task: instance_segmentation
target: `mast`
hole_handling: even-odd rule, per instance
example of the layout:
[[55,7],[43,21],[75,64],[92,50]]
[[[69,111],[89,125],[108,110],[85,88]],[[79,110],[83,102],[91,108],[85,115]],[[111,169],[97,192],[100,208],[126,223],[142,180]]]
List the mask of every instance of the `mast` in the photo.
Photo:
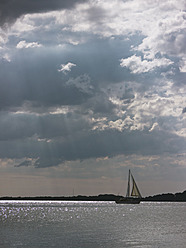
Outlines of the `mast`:
[[130,170],[129,168],[128,182],[127,192],[126,197],[129,197],[130,195],[130,173],[131,175]]

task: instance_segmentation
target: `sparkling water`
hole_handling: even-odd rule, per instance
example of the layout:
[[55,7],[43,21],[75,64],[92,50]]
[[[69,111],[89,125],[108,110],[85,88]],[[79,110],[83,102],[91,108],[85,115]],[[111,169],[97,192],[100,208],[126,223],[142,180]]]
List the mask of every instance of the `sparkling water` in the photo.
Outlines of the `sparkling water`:
[[184,248],[186,243],[186,203],[173,203],[143,202],[138,205],[118,205],[113,202],[95,202],[45,201],[0,201],[0,248],[16,248],[20,247],[31,248],[43,247],[44,248],[53,247],[58,248],[62,247],[67,248],[97,248],[101,247],[110,248],[132,247],[137,248],[161,248],[165,247],[172,248]]

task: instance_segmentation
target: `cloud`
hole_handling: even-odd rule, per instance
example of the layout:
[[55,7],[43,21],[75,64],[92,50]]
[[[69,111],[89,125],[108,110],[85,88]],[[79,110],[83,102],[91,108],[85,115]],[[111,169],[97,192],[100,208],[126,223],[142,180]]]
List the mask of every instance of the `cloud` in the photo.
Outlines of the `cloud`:
[[154,124],[153,122],[152,128],[148,131],[151,132],[154,130],[158,130],[159,128],[159,126],[157,122],[155,122]]
[[66,64],[61,64],[60,67],[62,68],[58,69],[59,72],[63,72],[65,75],[66,73],[71,71],[71,68],[76,66],[76,64],[69,62]]
[[[3,142],[0,142],[0,154],[1,158],[7,158],[7,154],[9,158],[23,158],[28,157],[36,160],[33,165],[36,167],[47,167],[56,166],[65,162],[89,159],[102,158],[107,156],[111,158],[120,154],[126,155],[139,154],[144,156],[151,155],[162,155],[165,153],[175,154],[184,152],[184,146],[185,140],[177,136],[164,131],[156,130],[149,132],[151,133],[134,131],[130,132],[123,132],[111,129],[103,131],[95,130],[94,131],[82,130],[75,134],[70,132],[68,137],[54,139],[50,142],[42,141],[38,141],[37,138],[28,139]],[[26,161],[25,166],[29,165]]]
[[120,67],[128,67],[131,71],[133,73],[138,73],[136,74],[148,72],[153,70],[157,68],[158,67],[166,67],[174,63],[170,60],[165,58],[159,59],[148,60],[144,59],[142,61],[142,58],[138,56],[134,55],[130,57],[125,59],[121,59]]
[[[91,83],[91,79],[88,75],[84,74],[85,75],[81,75],[76,78],[70,78],[66,83],[67,86],[74,86],[82,92],[89,94],[93,93],[94,88],[92,84]],[[74,64],[70,64],[72,65],[68,66],[68,67],[77,66]],[[67,70],[63,71],[64,72]]]
[[32,160],[30,159],[31,160],[26,160],[17,165],[14,166],[16,167],[18,167],[27,166],[25,167],[30,166],[32,165]]
[[[128,36],[127,39],[132,40],[135,34],[136,43],[131,45],[131,52],[134,55],[121,59],[121,66],[131,66],[134,73],[140,73],[152,71],[157,68],[165,67],[175,62],[174,57],[179,59],[179,68],[181,72],[185,72],[185,19],[184,6],[184,1],[179,1],[179,5],[168,1],[162,3],[158,1],[153,3],[140,0],[138,4],[134,1],[123,2],[118,0],[111,3],[107,1],[90,1],[72,8],[68,9],[72,3],[64,1],[64,7],[66,6],[66,10],[51,12],[45,13],[26,16],[24,18],[17,29],[18,33],[25,25],[25,29],[20,33],[23,34],[30,28],[32,32],[36,32],[37,37],[44,34],[43,29],[46,30],[45,34],[50,33],[47,37],[49,43],[54,32],[54,25],[57,33],[57,41],[60,43],[68,43],[77,45],[85,42],[91,38],[90,34],[97,35],[101,37],[114,38],[118,36]],[[55,6],[60,3],[57,1],[52,4],[47,2],[48,6]],[[141,52],[141,57],[135,54]],[[44,41],[39,42],[43,44]]]
[[22,15],[30,13],[41,13],[49,11],[53,11],[55,10],[72,8],[75,4],[82,2],[84,1],[82,0],[62,0],[64,1],[56,0],[51,1],[49,0],[41,0],[33,2],[32,2],[28,0],[19,0],[15,1],[9,0],[5,0],[7,1],[1,1],[0,4],[1,13],[0,20],[0,25],[2,25],[6,23],[11,23],[15,21],[16,19]]
[[[106,157],[110,158],[122,154],[155,155],[167,153],[175,153],[183,150],[185,140],[184,136],[185,112],[184,92],[185,64],[185,24],[184,1],[136,1],[107,0],[99,1],[45,1],[41,0],[34,4],[26,1],[9,1],[0,4],[2,11],[1,24],[11,23],[8,29],[4,29],[0,41],[0,56],[5,58],[0,61],[0,156],[21,159],[24,163],[17,163],[20,167],[30,165],[41,168],[56,166],[72,161],[79,161]],[[12,6],[8,13],[8,3]]]
[[180,62],[180,67],[179,68],[180,72],[186,73],[186,57],[183,56],[182,60]]
[[[92,124],[89,119],[85,115],[84,118],[79,114],[68,111],[66,114],[45,114],[39,115],[36,113],[28,114],[30,113],[0,113],[0,128],[5,131],[0,133],[0,141],[11,141],[22,139],[35,140],[40,144],[43,142],[49,143],[47,142],[51,139],[58,137],[66,137],[70,135],[71,132],[74,135],[82,129],[87,130],[92,129]],[[14,125],[11,124],[14,123]]]
[[37,168],[41,168],[50,167],[57,166],[65,161],[62,160],[64,159],[51,157],[50,158],[46,157],[48,158],[40,158],[35,161],[34,166]]
[[37,42],[33,42],[29,43],[24,40],[22,41],[21,41],[17,44],[16,48],[20,49],[27,48],[32,48],[41,47],[42,45]]

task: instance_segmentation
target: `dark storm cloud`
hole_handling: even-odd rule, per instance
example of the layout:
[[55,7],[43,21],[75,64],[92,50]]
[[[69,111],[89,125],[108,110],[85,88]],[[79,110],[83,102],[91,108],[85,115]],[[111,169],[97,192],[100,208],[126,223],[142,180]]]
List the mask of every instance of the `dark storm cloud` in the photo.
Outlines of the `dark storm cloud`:
[[[14,141],[0,142],[0,155],[2,158],[7,156],[14,158],[21,158],[25,157],[37,159],[34,166],[39,167],[47,167],[56,166],[65,161],[82,160],[91,158],[106,157],[106,156],[111,157],[121,154],[130,155],[128,154],[149,155],[158,155],[166,153],[175,153],[184,151],[184,139],[172,134],[165,132],[157,132],[155,131],[150,133],[134,131],[130,132],[125,131],[121,132],[115,130],[99,131],[90,131],[86,130],[69,136],[60,141],[54,140],[52,142],[38,141],[33,139],[27,140],[18,140]],[[18,166],[28,165],[30,163],[24,162]]]
[[62,163],[64,162],[62,158],[46,157],[41,158],[37,159],[35,163],[34,164],[35,167],[37,168],[41,168],[50,167],[57,166]]
[[183,107],[182,113],[186,113],[186,106],[184,109]]
[[18,114],[8,113],[0,113],[0,140],[5,141],[18,140],[28,138],[32,139],[33,135],[37,139],[48,139],[56,137],[65,137],[72,134],[74,135],[77,132],[82,129],[84,130],[88,130],[93,127],[88,121],[80,115],[68,113],[69,114],[49,114],[38,116],[40,115],[28,114]]
[[10,23],[14,22],[17,18],[24,14],[33,13],[38,13],[63,9],[66,8],[71,8],[76,4],[82,2],[86,2],[83,0],[51,0],[31,0],[33,1],[27,0],[1,0],[0,3],[0,23],[1,27],[4,23]]
[[99,25],[102,24],[102,23],[104,19],[104,18],[108,16],[108,14],[106,10],[100,7],[90,7],[87,11],[88,19],[93,22]]
[[111,114],[112,112],[116,107],[116,105],[115,105],[110,101],[106,95],[100,92],[101,93],[99,93],[93,97],[89,99],[82,105],[82,109],[85,111],[89,109],[90,110],[92,110],[94,114]]
[[17,165],[14,166],[16,167],[20,167],[25,166],[23,167],[27,166],[31,166],[32,165],[32,161],[30,160],[26,160],[21,163]]
[[[76,27],[76,23],[62,23],[55,21],[55,17],[32,18],[33,30],[23,32],[18,30],[13,34],[9,35],[6,46],[11,50],[10,61],[0,60],[0,108],[2,112],[0,116],[0,157],[5,158],[29,158],[16,166],[26,166],[33,165],[39,168],[57,166],[65,161],[80,160],[107,156],[112,157],[120,154],[157,155],[165,153],[173,153],[182,151],[184,146],[184,138],[175,135],[158,129],[158,122],[153,127],[154,115],[158,113],[159,106],[156,100],[158,94],[163,97],[154,83],[167,69],[158,68],[154,70],[139,74],[132,73],[127,67],[120,68],[120,59],[131,57],[134,52],[133,48],[137,47],[144,38],[140,33],[123,37],[120,32],[115,36],[101,39],[96,35],[105,31],[102,25],[111,12],[101,8],[93,7],[84,11],[86,16],[83,20],[94,24],[94,34],[80,29],[75,33],[72,27]],[[0,24],[13,22],[20,16],[27,13],[37,13],[73,7],[77,3],[83,1],[54,1],[50,0],[32,1],[9,1],[0,2],[1,15]],[[69,63],[76,65],[71,70],[67,70],[65,74],[60,70],[61,66]],[[56,109],[62,110],[67,107],[67,114],[54,114]],[[29,44],[40,44],[40,47],[26,48]],[[149,103],[142,104],[144,95],[149,98]],[[177,80],[183,82],[183,76]],[[164,91],[164,101],[167,96]],[[142,60],[138,67],[143,65]],[[157,112],[154,111],[157,104]],[[129,124],[123,123],[128,120]],[[134,101],[134,105],[129,106]],[[124,131],[119,132],[119,128]],[[25,113],[28,111],[32,114]],[[151,132],[147,131],[151,128]]]
[[157,155],[165,153],[174,153],[183,151],[185,139],[164,131],[155,130],[149,133],[148,130],[140,131],[138,130],[134,131],[124,130],[121,132],[113,129],[101,131],[97,130],[91,131],[93,127],[89,119],[83,118],[83,115],[74,113],[52,115],[19,114],[5,113],[5,112],[0,115],[0,154],[1,158],[31,158],[36,160],[34,164],[30,159],[16,166],[26,166],[33,165],[36,167],[45,167],[56,166],[64,161],[77,160],[81,160],[100,157],[112,157],[121,154]]

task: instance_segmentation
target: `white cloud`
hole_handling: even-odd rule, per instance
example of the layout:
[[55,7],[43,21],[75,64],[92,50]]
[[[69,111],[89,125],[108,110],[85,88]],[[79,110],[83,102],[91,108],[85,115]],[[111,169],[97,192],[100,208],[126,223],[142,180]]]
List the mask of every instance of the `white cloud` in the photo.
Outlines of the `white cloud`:
[[18,49],[28,48],[32,48],[41,47],[42,45],[37,42],[33,42],[29,43],[24,40],[23,40],[19,42],[16,47]]
[[123,120],[119,119],[115,121],[110,121],[108,124],[109,128],[114,129],[118,129],[116,130],[122,131],[124,129],[125,123]]
[[125,59],[121,59],[120,67],[127,67],[130,69],[132,73],[141,73],[148,72],[153,70],[157,67],[165,67],[173,63],[171,60],[164,58],[159,59],[147,60],[146,59],[142,60],[141,57],[134,55],[130,57]]
[[[141,73],[151,71],[158,67],[165,67],[171,64],[171,56],[178,58],[180,66],[179,68],[181,72],[186,72],[186,63],[183,57],[186,51],[186,31],[186,21],[184,9],[185,7],[185,0],[180,0],[179,2],[170,0],[160,1],[161,0],[154,1],[134,0],[130,1],[114,0],[112,1],[105,0],[101,1],[90,1],[77,5],[76,8],[72,9],[43,13],[27,14],[18,19],[11,29],[9,34],[12,34],[24,37],[25,33],[31,32],[36,35],[41,31],[46,35],[46,41],[52,39],[47,35],[49,32],[53,34],[53,27],[55,26],[57,36],[56,43],[61,44],[67,43],[75,45],[84,43],[88,38],[88,34],[94,34],[100,37],[126,36],[129,41],[132,35],[138,35],[145,36],[139,45],[134,45],[131,51],[135,53],[138,52],[143,53],[143,58],[134,55],[129,58],[123,58],[121,61],[121,66],[128,66],[133,73]],[[39,47],[40,46],[37,42],[29,43],[22,41],[17,44],[17,48]],[[61,66],[65,66],[58,71],[67,72],[71,69],[70,64]],[[157,54],[162,55],[156,59]]]
[[0,28],[0,45],[1,45],[5,44],[8,40],[6,33]]
[[[157,20],[151,24],[155,26],[148,30],[144,34],[146,35],[141,44],[133,49],[144,53],[144,58],[149,59],[154,59],[157,53],[162,56],[177,57],[180,61],[180,70],[184,72],[185,61],[184,57],[185,57],[186,48],[185,43],[186,45],[186,14],[178,7],[174,9],[169,9],[165,12],[161,12],[161,5],[158,11],[157,8],[157,14],[160,9],[161,16],[159,20]],[[166,12],[167,16],[164,16]]]
[[179,65],[181,66],[179,68],[180,72],[186,72],[186,56],[183,56],[181,60]]
[[60,65],[60,69],[58,69],[59,72],[63,72],[65,75],[66,73],[71,71],[71,68],[76,66],[76,64],[69,62],[66,64],[62,64]]
[[6,44],[8,41],[8,36],[5,30],[3,30],[0,26],[0,58],[2,58],[7,61],[10,62],[11,60],[10,56],[11,57],[8,53],[8,49],[9,50],[6,46]]
[[[137,130],[139,131],[148,130],[149,132],[161,130],[175,134],[180,136],[185,137],[185,126],[186,116],[182,114],[183,110],[183,106],[185,106],[185,92],[183,88],[175,88],[173,82],[169,81],[165,79],[157,80],[153,85],[151,85],[147,88],[141,88],[140,84],[137,84],[133,82],[123,83],[123,87],[121,83],[112,86],[113,89],[108,91],[108,97],[111,96],[109,99],[117,106],[115,109],[115,120],[111,120],[108,118],[101,123],[101,120],[100,120],[98,129],[102,130],[105,129],[116,129],[120,131],[127,130]],[[123,97],[122,87],[125,93],[130,92],[129,98],[127,103]],[[117,89],[119,85],[121,94],[117,94]],[[111,95],[115,92],[115,97]],[[130,95],[135,95],[132,99]]]
[[9,54],[7,53],[5,53],[3,57],[6,61],[11,62],[11,58]]
[[148,131],[151,132],[154,130],[159,130],[159,126],[157,122],[153,123],[153,124],[150,130]]
[[15,34],[20,35],[26,32],[32,32],[38,28],[36,24],[35,25],[34,17],[36,17],[35,14],[29,15],[31,14],[27,14],[25,15],[24,15],[17,19],[16,21],[9,30],[10,34],[17,35]]
[[[53,31],[54,26],[58,33],[57,35],[61,42],[67,42],[76,45],[84,41],[87,34],[95,34],[104,37],[111,37],[119,35],[131,37],[134,34],[140,34],[145,36],[140,45],[135,47],[136,50],[142,51],[144,55],[152,58],[156,53],[160,52],[162,55],[166,53],[170,55],[179,56],[185,52],[185,31],[186,25],[184,7],[185,9],[185,0],[180,0],[179,2],[170,0],[160,1],[151,1],[137,0],[130,1],[114,0],[112,1],[104,0],[102,1],[88,1],[85,3],[77,5],[76,8],[72,9],[57,11],[53,11],[45,13],[29,14],[25,15],[18,19],[11,29],[10,33],[21,35],[23,35],[27,32],[33,32]],[[78,32],[81,32],[81,36],[78,37]]]

